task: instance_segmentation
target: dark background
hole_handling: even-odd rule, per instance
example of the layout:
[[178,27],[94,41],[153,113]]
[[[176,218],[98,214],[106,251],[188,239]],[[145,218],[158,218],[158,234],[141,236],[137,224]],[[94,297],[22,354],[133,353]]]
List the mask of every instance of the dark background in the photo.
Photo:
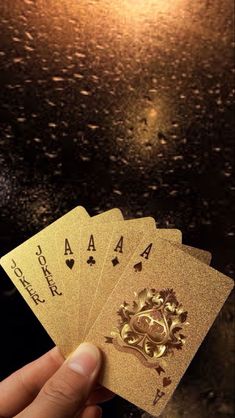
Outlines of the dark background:
[[[0,5],[0,250],[2,255],[78,204],[84,205],[91,216],[113,207],[119,207],[126,218],[151,215],[157,219],[159,227],[176,227],[183,231],[183,243],[211,251],[213,255],[212,265],[229,276],[234,276],[234,212],[232,168],[234,157],[233,95],[234,91],[233,50],[233,2],[229,0],[203,0],[198,2],[187,0],[117,0],[113,1],[43,0],[2,0]],[[233,354],[234,344],[232,296],[230,296],[163,414],[164,418],[222,418],[234,416],[234,359]],[[48,350],[53,344],[2,270],[0,276],[1,356],[0,379]],[[122,399],[117,398],[105,406],[105,417],[148,417]]]

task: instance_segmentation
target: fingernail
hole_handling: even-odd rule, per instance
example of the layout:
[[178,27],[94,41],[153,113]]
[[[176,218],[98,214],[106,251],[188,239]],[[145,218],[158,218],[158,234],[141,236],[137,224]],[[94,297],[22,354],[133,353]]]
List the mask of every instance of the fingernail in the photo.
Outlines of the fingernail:
[[89,377],[91,376],[96,369],[100,360],[100,353],[97,347],[91,344],[87,343],[82,343],[73,353],[69,359],[68,360],[68,367],[74,371],[84,376]]

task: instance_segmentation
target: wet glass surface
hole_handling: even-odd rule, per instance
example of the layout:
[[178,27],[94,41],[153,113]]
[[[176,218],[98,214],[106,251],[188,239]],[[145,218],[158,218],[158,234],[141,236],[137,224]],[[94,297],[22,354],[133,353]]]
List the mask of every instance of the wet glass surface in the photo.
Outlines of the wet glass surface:
[[[213,251],[213,266],[230,276],[234,276],[234,219],[233,206],[234,185],[232,174],[234,155],[234,134],[233,107],[234,85],[233,48],[233,2],[229,0],[206,0],[195,2],[188,0],[117,0],[113,1],[39,0],[3,0],[0,4],[0,222],[1,255],[79,203],[84,205],[92,215],[117,205],[127,218],[139,216],[155,216],[160,227],[177,227],[183,231],[184,243]],[[223,418],[233,416],[233,321],[232,298],[230,298],[199,351],[162,417]],[[1,271],[0,292],[4,364],[1,368],[1,377],[43,352],[51,346],[50,340]],[[105,407],[107,416],[148,418],[145,414],[119,398]]]

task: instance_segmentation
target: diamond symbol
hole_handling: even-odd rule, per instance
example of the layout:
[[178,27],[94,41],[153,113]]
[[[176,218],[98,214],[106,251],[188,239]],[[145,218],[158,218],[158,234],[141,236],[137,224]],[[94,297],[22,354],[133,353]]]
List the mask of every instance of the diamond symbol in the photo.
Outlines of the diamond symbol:
[[119,261],[117,257],[115,257],[112,261],[112,263],[114,267],[118,264],[119,264]]

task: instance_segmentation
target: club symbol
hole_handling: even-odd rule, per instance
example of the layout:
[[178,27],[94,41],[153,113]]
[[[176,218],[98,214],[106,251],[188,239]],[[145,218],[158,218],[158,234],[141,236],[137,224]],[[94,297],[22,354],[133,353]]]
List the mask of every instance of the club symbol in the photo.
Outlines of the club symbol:
[[72,270],[72,269],[74,265],[74,261],[75,263],[74,259],[68,259],[65,261],[67,266]]
[[90,256],[87,261],[87,262],[90,266],[91,268],[96,262],[93,256]]
[[112,259],[112,263],[114,267],[118,264],[120,263],[118,259],[118,257],[114,257],[116,258]]
[[169,377],[164,377],[163,380],[163,387],[165,387],[169,386],[172,382],[171,378]]
[[142,269],[142,262],[140,262],[134,265],[135,272],[140,272]]

